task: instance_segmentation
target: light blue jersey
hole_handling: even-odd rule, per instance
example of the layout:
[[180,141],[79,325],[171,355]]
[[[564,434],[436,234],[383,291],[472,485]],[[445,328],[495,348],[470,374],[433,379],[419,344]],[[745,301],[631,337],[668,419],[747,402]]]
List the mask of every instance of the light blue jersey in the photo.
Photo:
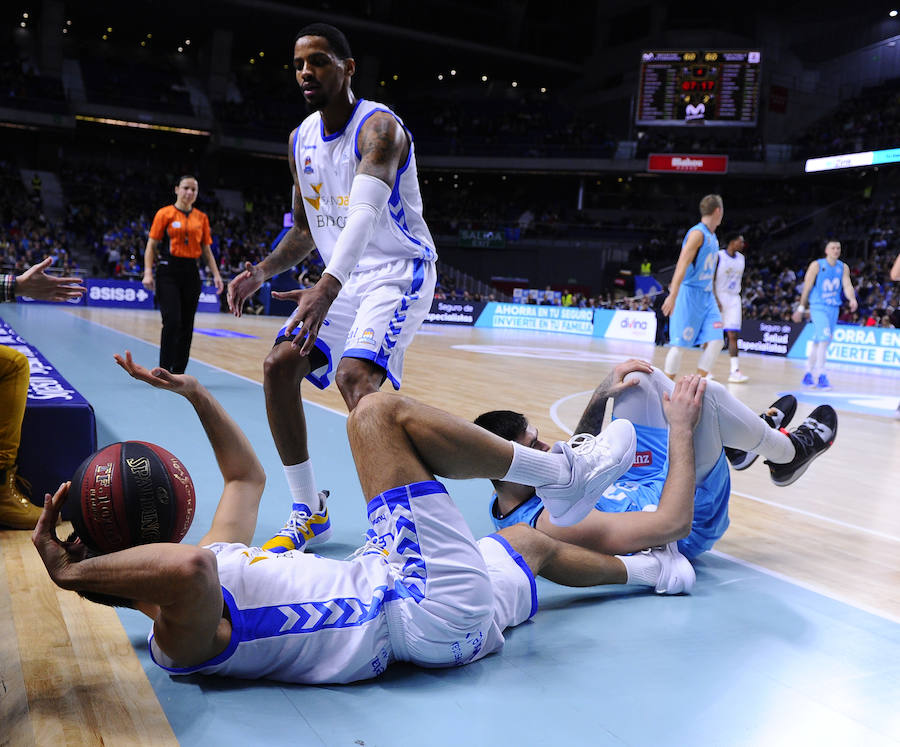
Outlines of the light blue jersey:
[[844,263],[838,259],[833,267],[825,258],[821,258],[817,260],[819,270],[809,296],[810,318],[814,328],[813,342],[830,342],[837,324],[839,311],[842,301],[842,282],[844,270]]
[[[658,506],[668,470],[668,429],[634,424],[637,437],[635,460],[631,468],[617,481],[606,490],[594,506],[596,510],[611,513],[620,513],[645,510],[649,506]],[[678,542],[679,551],[690,559],[711,548],[729,527],[728,504],[730,493],[730,473],[724,450],[711,472],[698,483],[695,490],[694,514],[691,534]],[[505,516],[499,516],[496,493],[492,497],[490,507],[491,519],[497,529],[524,522],[535,527],[543,506],[536,494]]]
[[844,263],[838,259],[833,267],[824,257],[817,260],[818,272],[809,297],[809,306],[820,305],[835,306],[839,307],[842,303],[842,281],[844,273]]
[[688,230],[682,242],[682,249],[687,242],[688,238],[693,231],[700,231],[703,235],[703,241],[693,261],[688,267],[681,286],[690,286],[711,292],[713,280],[718,260],[719,244],[716,236],[704,223],[700,222]]
[[721,315],[712,290],[712,285],[718,259],[718,241],[714,233],[701,222],[689,229],[683,242],[683,247],[692,232],[699,229],[705,238],[693,262],[689,265],[677,295],[674,309],[670,317],[669,328],[670,345],[681,347],[692,347],[722,338],[722,322]]

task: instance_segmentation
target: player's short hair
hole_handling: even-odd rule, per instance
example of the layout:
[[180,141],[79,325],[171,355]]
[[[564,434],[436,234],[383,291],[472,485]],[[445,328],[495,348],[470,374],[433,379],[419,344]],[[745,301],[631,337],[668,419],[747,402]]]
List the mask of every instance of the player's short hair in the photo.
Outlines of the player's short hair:
[[507,410],[498,410],[483,413],[474,420],[475,424],[507,440],[515,440],[525,432],[529,423],[523,414]]
[[826,240],[825,241],[823,245],[823,252],[831,243],[835,243],[839,245],[841,244],[840,240],[834,238],[830,238]]
[[323,23],[314,23],[306,26],[299,31],[294,39],[294,45],[300,37],[309,36],[318,36],[326,39],[332,52],[340,59],[348,59],[353,57],[349,43],[344,33],[337,28],[329,24]]
[[199,180],[194,176],[189,174],[185,174],[180,176],[176,181],[176,186],[180,186],[181,182],[187,179],[193,180],[198,182],[199,185]]
[[725,247],[727,247],[730,243],[738,239],[742,238],[743,234],[740,232],[734,232],[730,234],[726,237]]
[[721,196],[717,194],[708,194],[701,199],[699,206],[701,216],[711,215],[717,208],[723,208],[723,201]]

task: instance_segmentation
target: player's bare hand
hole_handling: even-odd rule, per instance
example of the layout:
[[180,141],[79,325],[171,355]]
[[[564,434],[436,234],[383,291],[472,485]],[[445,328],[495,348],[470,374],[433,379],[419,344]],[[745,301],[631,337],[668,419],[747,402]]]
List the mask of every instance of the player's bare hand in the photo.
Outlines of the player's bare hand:
[[60,302],[78,298],[85,293],[85,288],[82,284],[82,279],[78,277],[63,277],[48,275],[45,271],[53,262],[53,257],[47,257],[27,270],[16,278],[16,294],[43,300]]
[[322,278],[312,288],[272,293],[273,298],[297,302],[297,308],[291,316],[285,328],[285,335],[290,336],[296,334],[291,344],[299,349],[300,355],[307,356],[312,350],[328,311],[340,289],[340,283],[328,274],[323,274]]
[[124,358],[118,354],[114,354],[114,358],[117,364],[127,372],[132,377],[158,388],[165,389],[185,396],[197,388],[200,384],[195,377],[184,374],[174,374],[162,368],[157,367],[149,370],[134,361],[130,352],[126,350]]
[[45,494],[44,507],[32,534],[31,539],[51,577],[57,583],[61,583],[65,576],[66,569],[86,556],[87,549],[79,538],[72,541],[62,541],[57,537],[56,528],[62,507],[66,499],[71,482],[63,482],[54,495]]
[[670,316],[674,309],[676,296],[672,294],[669,294],[664,301],[661,307],[662,313],[666,316]]
[[244,270],[233,278],[228,285],[227,300],[229,310],[237,317],[241,317],[244,304],[261,286],[265,278],[261,270],[248,261],[244,266]]
[[803,320],[804,313],[798,309],[792,313],[791,318],[794,323],[799,323]]
[[612,380],[610,388],[608,390],[608,396],[614,398],[626,390],[639,383],[637,378],[625,382],[625,377],[632,372],[641,372],[648,375],[652,374],[653,366],[647,361],[639,359],[629,359],[614,367],[612,374]]
[[142,277],[142,285],[146,290],[151,292],[155,291],[155,280],[152,271],[145,271]]
[[707,384],[707,378],[694,374],[680,378],[676,383],[671,395],[667,392],[663,394],[663,407],[664,413],[672,429],[683,428],[692,431],[696,426],[701,416],[703,399]]

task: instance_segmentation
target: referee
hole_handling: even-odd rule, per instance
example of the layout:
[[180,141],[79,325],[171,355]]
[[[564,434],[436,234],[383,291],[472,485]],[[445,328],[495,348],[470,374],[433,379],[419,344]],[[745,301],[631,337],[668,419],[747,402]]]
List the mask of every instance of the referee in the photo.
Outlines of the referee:
[[[202,255],[212,274],[217,294],[221,293],[224,286],[211,249],[211,235],[208,215],[192,207],[198,195],[198,181],[192,175],[181,176],[175,188],[176,202],[163,208],[156,213],[151,226],[144,257],[144,271],[142,282],[146,289],[155,292],[162,319],[159,366],[173,373],[183,374],[189,360],[195,314],[198,306],[201,284],[197,261]],[[153,267],[158,255],[158,264],[155,282],[153,275]]]

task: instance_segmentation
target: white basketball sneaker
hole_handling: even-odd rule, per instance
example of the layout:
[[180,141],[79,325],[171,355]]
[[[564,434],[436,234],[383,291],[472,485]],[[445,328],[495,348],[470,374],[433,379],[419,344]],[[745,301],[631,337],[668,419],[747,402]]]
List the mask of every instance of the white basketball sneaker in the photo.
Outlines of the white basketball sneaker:
[[576,524],[588,515],[604,491],[633,465],[636,446],[636,434],[631,421],[616,418],[597,436],[586,434],[577,434],[567,442],[556,442],[550,452],[565,454],[572,470],[572,477],[568,484],[549,485],[540,487],[536,491],[548,512],[551,523],[560,526],[568,526]]
[[660,562],[660,572],[655,588],[657,593],[663,595],[687,594],[691,592],[696,579],[696,574],[690,562],[677,548],[677,542],[671,542],[664,546],[651,549],[650,554]]

